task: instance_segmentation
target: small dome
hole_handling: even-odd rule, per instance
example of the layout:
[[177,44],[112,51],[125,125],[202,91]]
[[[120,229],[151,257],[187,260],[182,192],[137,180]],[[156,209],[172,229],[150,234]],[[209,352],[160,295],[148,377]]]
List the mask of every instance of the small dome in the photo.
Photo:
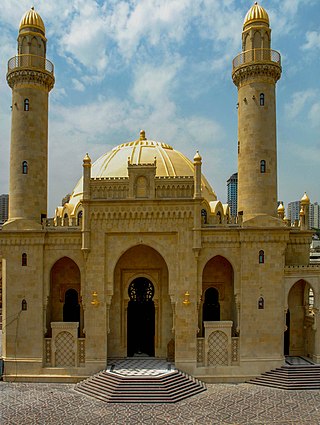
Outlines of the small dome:
[[301,205],[305,205],[310,204],[310,200],[307,194],[306,195],[306,191],[300,201],[301,203]]
[[277,213],[281,213],[285,211],[285,208],[282,202],[281,202],[278,207],[277,211],[279,212]]
[[20,30],[27,27],[34,27],[40,30],[44,33],[45,33],[45,27],[42,19],[39,14],[35,11],[33,7],[30,10],[25,13],[20,22],[20,25],[19,30]]
[[245,27],[246,26],[250,23],[257,22],[263,22],[268,24],[269,26],[269,17],[265,9],[262,7],[256,2],[255,3],[250,9],[247,13],[245,17],[243,26]]

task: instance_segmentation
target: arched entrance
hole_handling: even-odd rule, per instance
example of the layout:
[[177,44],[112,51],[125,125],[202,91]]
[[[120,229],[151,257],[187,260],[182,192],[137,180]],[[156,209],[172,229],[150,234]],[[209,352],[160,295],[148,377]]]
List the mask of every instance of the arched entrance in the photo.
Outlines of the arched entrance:
[[204,331],[203,322],[206,321],[233,321],[233,332],[237,326],[237,319],[234,294],[234,277],[232,265],[230,263],[227,259],[221,256],[215,256],[208,261],[203,269],[202,278],[202,298],[203,302],[200,313],[199,318],[201,322],[198,329],[202,330],[202,336]]
[[313,310],[314,304],[314,295],[313,290],[306,280],[301,279],[294,284],[290,290],[288,296],[288,310],[286,316],[286,330],[284,336],[284,354],[292,356],[306,356],[311,357],[315,350],[314,343],[315,334],[314,325],[314,314]]
[[46,336],[51,338],[51,322],[79,322],[79,336],[83,337],[83,310],[81,300],[81,277],[78,265],[71,259],[67,257],[63,257],[56,261],[51,270],[50,275],[50,293],[47,306],[47,329]]
[[140,244],[130,248],[121,255],[114,269],[114,276],[112,300],[109,312],[108,357],[126,357],[141,353],[146,355],[164,358],[168,357],[168,348],[173,338],[172,330],[173,326],[173,317],[171,301],[169,295],[169,277],[167,264],[161,255],[152,247]]
[[129,357],[143,354],[150,356],[154,356],[155,350],[154,344],[155,328],[155,310],[153,298],[154,294],[154,287],[150,280],[144,277],[140,277],[133,280],[129,286],[128,291],[129,299],[127,315],[127,354]]

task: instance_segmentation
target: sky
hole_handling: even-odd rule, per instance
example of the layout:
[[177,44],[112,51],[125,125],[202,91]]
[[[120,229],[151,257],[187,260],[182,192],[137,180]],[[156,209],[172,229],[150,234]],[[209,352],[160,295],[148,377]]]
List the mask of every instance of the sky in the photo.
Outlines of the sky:
[[[118,144],[138,139],[140,129],[144,129],[149,139],[166,142],[192,159],[198,149],[203,159],[203,172],[221,201],[226,202],[226,181],[237,169],[237,90],[231,79],[232,60],[241,50],[241,37],[243,20],[253,1],[241,0],[82,0],[1,0],[0,25],[0,193],[8,193],[11,111],[11,91],[6,82],[7,60],[18,52],[16,42],[20,20],[25,12],[33,5],[46,24],[47,58],[54,63],[56,83],[50,94],[49,125],[49,179],[48,212],[51,217],[65,194],[71,193],[82,173],[82,160],[87,151],[94,161]],[[312,202],[320,201],[320,16],[320,0],[260,0],[259,4],[268,11],[272,32],[272,48],[281,52],[283,73],[277,84],[278,197],[286,203],[300,199],[306,190]]]

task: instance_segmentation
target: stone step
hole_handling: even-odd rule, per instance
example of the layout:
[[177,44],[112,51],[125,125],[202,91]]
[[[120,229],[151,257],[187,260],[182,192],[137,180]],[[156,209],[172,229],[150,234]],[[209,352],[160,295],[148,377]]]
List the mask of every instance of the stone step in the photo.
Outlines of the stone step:
[[205,385],[196,379],[176,370],[163,373],[159,376],[155,375],[142,375],[128,376],[108,371],[103,371],[81,382],[75,386],[75,390],[85,394],[110,403],[173,403],[195,395],[206,390]]
[[297,366],[285,365],[281,367],[267,372],[249,381],[249,383],[283,389],[290,390],[307,390],[320,389],[320,369],[319,365],[301,365]]

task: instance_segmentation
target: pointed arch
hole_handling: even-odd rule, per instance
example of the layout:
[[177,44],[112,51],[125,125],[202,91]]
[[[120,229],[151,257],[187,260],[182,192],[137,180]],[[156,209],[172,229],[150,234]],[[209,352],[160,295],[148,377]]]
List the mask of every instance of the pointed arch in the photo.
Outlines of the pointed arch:
[[[71,315],[74,319],[79,318],[79,335],[83,336],[83,311],[81,299],[81,274],[78,266],[70,257],[62,257],[55,262],[52,267],[50,273],[50,291],[47,309],[47,332],[48,336],[51,336],[51,322],[69,321]],[[70,309],[74,312],[79,309],[79,313],[76,318],[76,314],[71,314]],[[68,307],[64,307],[66,303]],[[74,322],[78,320],[70,320]],[[76,306],[77,303],[79,307]]]

